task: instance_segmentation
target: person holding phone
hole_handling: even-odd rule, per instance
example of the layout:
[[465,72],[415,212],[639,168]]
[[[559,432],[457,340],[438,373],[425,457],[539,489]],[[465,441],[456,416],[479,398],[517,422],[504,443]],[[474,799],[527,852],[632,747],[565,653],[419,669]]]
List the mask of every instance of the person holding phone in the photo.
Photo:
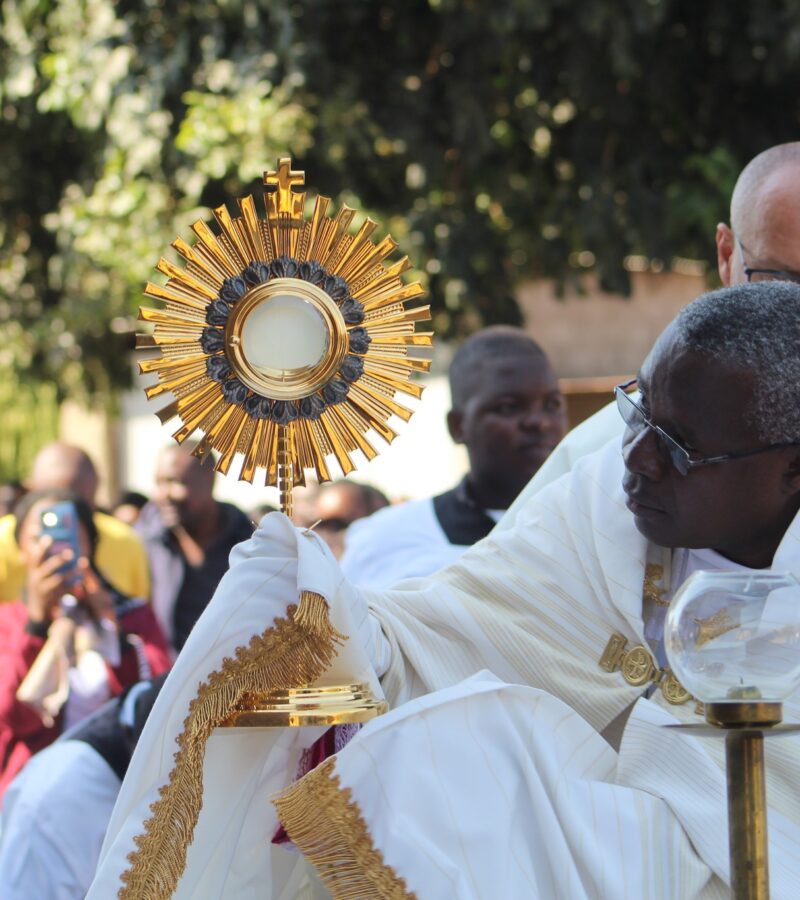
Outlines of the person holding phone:
[[168,647],[150,606],[142,600],[123,596],[108,585],[93,564],[97,535],[90,507],[76,494],[50,491],[29,493],[16,509],[17,539],[26,568],[26,584],[18,601],[0,606],[0,795],[31,755],[49,744],[66,728],[72,727],[130,684],[166,672],[170,663]]

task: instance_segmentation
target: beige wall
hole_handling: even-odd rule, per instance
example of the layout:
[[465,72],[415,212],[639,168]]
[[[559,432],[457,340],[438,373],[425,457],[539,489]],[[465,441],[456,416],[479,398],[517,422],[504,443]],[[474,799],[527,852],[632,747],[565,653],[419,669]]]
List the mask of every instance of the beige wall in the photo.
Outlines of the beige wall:
[[567,378],[634,374],[657,337],[681,307],[707,290],[703,276],[671,273],[632,272],[632,297],[626,298],[600,291],[591,275],[586,278],[586,295],[580,296],[575,290],[567,292],[562,299],[557,298],[551,282],[532,282],[522,286],[517,295],[527,329],[547,352],[559,376]]
[[59,426],[59,439],[67,443],[80,447],[90,456],[96,467],[99,478],[99,484],[96,501],[100,507],[109,507],[116,500],[119,487],[119,456],[116,437],[116,425],[104,411],[87,409],[78,403],[67,401],[60,407]]

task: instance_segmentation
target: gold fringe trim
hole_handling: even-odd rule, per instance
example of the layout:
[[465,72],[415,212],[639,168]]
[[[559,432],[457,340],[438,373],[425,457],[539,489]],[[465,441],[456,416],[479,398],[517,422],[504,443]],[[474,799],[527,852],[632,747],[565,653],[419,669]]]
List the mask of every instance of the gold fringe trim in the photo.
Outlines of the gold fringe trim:
[[295,624],[316,636],[326,637],[341,641],[344,637],[334,630],[330,624],[327,604],[321,595],[309,592],[303,592],[300,598],[299,605],[294,615]]
[[334,772],[335,757],[324,761],[314,770],[273,798],[279,818],[292,841],[315,867],[324,884],[336,900],[363,900],[377,898],[388,900],[416,900],[416,895],[408,891],[405,882],[385,862],[382,854],[374,845],[366,824],[349,788],[342,788],[339,778]]
[[299,607],[289,606],[286,619],[280,619],[260,635],[255,635],[247,647],[236,648],[234,658],[225,658],[220,669],[210,674],[190,704],[182,732],[177,739],[178,749],[168,783],[159,789],[160,799],[150,805],[152,815],[144,824],[144,831],[134,839],[137,848],[127,856],[131,866],[120,877],[125,886],[117,893],[120,900],[168,900],[174,892],[185,868],[188,848],[192,841],[203,800],[203,766],[206,743],[212,731],[222,723],[247,696],[312,683],[328,668],[336,654],[336,645],[347,639],[330,625],[327,605],[323,597],[314,593],[302,592]]

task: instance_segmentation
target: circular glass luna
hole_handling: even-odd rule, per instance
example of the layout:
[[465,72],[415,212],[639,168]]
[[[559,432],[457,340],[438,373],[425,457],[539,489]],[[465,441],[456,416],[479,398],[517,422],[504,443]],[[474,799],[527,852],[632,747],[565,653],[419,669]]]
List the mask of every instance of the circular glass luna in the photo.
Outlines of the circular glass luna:
[[282,378],[298,370],[308,369],[320,364],[328,348],[329,336],[323,315],[310,302],[293,294],[278,294],[255,306],[243,323],[242,332],[242,351],[252,367],[266,374]]
[[346,324],[335,302],[320,288],[299,279],[281,278],[258,285],[250,290],[234,307],[226,327],[226,353],[237,376],[249,387],[261,395],[278,400],[293,400],[308,396],[323,387],[338,369],[347,351],[348,342]]

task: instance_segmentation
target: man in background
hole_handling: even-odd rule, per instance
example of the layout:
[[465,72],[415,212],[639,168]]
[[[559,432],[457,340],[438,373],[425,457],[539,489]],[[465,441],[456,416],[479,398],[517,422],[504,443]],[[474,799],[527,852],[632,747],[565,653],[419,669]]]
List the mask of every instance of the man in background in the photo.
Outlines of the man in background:
[[217,501],[213,495],[215,473],[210,461],[204,464],[191,454],[196,444],[166,446],[157,457],[153,498],[142,510],[135,529],[143,537],[152,568],[154,611],[174,650],[179,652],[189,633],[206,606],[228,566],[228,556],[232,547],[251,536],[253,527],[246,515],[233,505]]
[[[150,581],[148,560],[141,540],[128,525],[98,510],[95,501],[98,484],[97,470],[90,458],[81,448],[58,442],[47,445],[41,449],[34,460],[26,487],[32,491],[64,490],[74,492],[84,499],[93,511],[93,518],[98,534],[96,564],[101,573],[115,590],[126,596],[146,599],[150,598]],[[0,601],[7,602],[18,599],[25,580],[25,570],[14,535],[17,522],[12,514],[0,518]]]
[[521,329],[497,325],[478,332],[461,345],[454,356],[449,372],[452,406],[446,421],[453,441],[465,445],[469,459],[469,472],[455,488],[435,497],[391,507],[355,524],[347,533],[341,567],[352,583],[371,588],[386,587],[404,578],[429,575],[454,561],[470,546],[486,536],[568,430],[565,402],[550,364],[542,348]]

